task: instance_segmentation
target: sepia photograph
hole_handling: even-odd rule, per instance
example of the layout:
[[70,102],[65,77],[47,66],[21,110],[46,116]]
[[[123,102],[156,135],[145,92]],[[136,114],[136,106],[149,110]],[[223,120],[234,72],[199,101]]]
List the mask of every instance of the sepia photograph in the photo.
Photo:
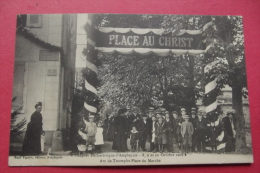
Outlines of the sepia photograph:
[[165,14],[139,14],[80,13],[76,14],[21,14],[17,16],[11,114],[10,131],[9,166],[126,166],[213,164],[253,163],[253,156],[248,95],[244,41],[243,16],[176,15]]

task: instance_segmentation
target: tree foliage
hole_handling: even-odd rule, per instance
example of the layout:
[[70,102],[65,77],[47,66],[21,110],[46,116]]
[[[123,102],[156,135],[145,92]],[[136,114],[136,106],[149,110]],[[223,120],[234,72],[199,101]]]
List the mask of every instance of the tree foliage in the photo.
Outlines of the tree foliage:
[[[22,113],[21,112],[23,106],[19,106],[19,107],[14,109],[11,113],[11,122],[10,135],[11,139],[14,139],[20,136],[24,133],[25,129],[24,126],[25,126],[27,121],[26,120],[24,117],[21,121],[17,122],[18,115]],[[12,100],[12,104],[16,99],[17,97],[14,97]]]

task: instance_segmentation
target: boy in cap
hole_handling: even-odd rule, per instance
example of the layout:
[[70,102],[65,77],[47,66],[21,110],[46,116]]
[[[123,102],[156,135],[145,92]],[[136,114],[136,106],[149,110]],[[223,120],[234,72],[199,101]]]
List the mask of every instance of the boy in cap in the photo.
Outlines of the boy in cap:
[[89,122],[86,123],[86,126],[84,131],[88,134],[85,135],[87,136],[86,143],[87,146],[90,145],[93,147],[95,144],[95,136],[97,131],[97,127],[95,122],[94,121],[94,115],[90,114],[89,117]]
[[183,151],[186,155],[186,153],[190,152],[190,151],[192,144],[192,136],[194,132],[194,130],[193,126],[191,122],[189,122],[189,116],[187,115],[185,115],[183,116],[184,122],[182,122],[181,127],[181,133],[183,140],[182,153]]

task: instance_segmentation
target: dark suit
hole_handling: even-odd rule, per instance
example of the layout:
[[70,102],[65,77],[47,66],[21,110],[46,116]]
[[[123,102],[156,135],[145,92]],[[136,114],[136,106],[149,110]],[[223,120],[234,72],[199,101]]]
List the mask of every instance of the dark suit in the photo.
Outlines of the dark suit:
[[207,120],[203,118],[202,117],[201,121],[198,119],[197,118],[194,124],[196,125],[194,125],[195,131],[193,137],[196,138],[192,141],[195,141],[195,145],[197,148],[198,152],[204,152],[205,148],[205,140],[207,128]]
[[[195,151],[196,140],[197,138],[195,136],[195,132],[194,133],[192,137],[192,151]],[[192,116],[189,121],[191,122],[194,128],[195,131],[195,129],[195,124],[198,118],[196,115],[194,118]]]
[[140,135],[139,138],[140,148],[141,146],[142,150],[146,150],[145,147],[146,142],[148,134],[149,134],[150,130],[150,123],[146,120],[147,121],[141,120],[139,123],[139,131]]
[[181,127],[181,125],[184,120],[181,116],[176,119],[173,119],[174,132],[175,134],[175,139],[177,143],[182,143]]
[[229,117],[226,117],[222,119],[224,128],[224,132],[225,134],[224,138],[226,142],[225,152],[230,152],[235,151],[235,141],[234,134],[232,128],[231,121]]
[[166,146],[168,151],[171,152],[173,149],[173,134],[174,136],[173,131],[173,123],[172,119],[165,119],[165,122],[167,129],[166,135],[167,139],[167,144]]

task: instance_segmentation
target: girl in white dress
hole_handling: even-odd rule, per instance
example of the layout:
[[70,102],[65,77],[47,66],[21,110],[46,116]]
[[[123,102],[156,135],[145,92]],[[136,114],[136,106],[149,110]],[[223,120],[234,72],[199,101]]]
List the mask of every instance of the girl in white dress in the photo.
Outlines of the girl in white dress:
[[100,153],[101,151],[101,145],[105,144],[104,143],[103,136],[103,131],[102,124],[103,123],[99,122],[97,127],[97,131],[95,137],[95,147],[96,151]]

